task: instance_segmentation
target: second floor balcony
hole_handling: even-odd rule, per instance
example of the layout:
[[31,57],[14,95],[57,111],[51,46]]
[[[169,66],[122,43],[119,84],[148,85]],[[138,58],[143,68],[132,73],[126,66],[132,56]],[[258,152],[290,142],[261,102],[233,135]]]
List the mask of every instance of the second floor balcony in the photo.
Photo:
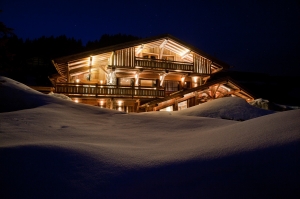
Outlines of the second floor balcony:
[[194,70],[194,66],[193,63],[187,62],[172,61],[168,60],[158,59],[145,58],[135,57],[135,66],[141,67],[143,68],[160,69],[169,70],[188,71],[190,72]]

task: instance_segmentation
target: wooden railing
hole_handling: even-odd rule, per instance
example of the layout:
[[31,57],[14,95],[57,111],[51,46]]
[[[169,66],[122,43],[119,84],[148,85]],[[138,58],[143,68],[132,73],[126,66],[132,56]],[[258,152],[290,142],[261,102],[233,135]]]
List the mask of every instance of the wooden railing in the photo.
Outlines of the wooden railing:
[[145,67],[155,69],[175,70],[188,71],[194,71],[194,67],[193,63],[187,62],[169,61],[170,60],[155,59],[145,58],[135,57],[135,66]]
[[139,97],[160,98],[165,97],[165,91],[160,89],[159,90],[154,87],[142,87],[138,86],[128,87],[122,86],[108,85],[92,84],[88,84],[66,83],[57,83],[54,92],[59,93],[65,94],[71,96],[82,96],[99,97],[103,96],[126,97]]

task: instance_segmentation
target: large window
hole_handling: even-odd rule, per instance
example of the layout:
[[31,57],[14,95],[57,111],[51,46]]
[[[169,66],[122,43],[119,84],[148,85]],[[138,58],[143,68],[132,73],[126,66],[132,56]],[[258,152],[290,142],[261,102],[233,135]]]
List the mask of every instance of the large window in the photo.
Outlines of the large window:
[[154,59],[158,59],[158,56],[153,54],[145,54],[144,53],[143,58]]
[[174,61],[174,56],[162,56],[162,59],[165,60],[170,61]]
[[132,85],[132,81],[134,81],[130,78],[119,78],[119,85],[122,86],[131,86]]
[[156,82],[155,80],[147,80],[141,79],[140,81],[140,85],[143,86],[147,87],[151,87],[155,86]]
[[165,91],[178,91],[179,89],[179,81],[169,81],[167,80],[163,82],[163,86],[165,89]]

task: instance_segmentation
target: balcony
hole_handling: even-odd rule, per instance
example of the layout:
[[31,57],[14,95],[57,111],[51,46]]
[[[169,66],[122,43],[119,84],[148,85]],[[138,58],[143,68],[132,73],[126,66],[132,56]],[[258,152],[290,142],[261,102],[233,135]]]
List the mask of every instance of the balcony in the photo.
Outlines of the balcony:
[[138,86],[130,87],[110,85],[90,84],[86,84],[66,83],[57,83],[55,88],[55,92],[67,95],[70,97],[125,97],[130,97],[157,98],[161,98],[165,97],[165,91],[161,89],[159,90],[158,91],[156,87],[142,87]]
[[171,70],[178,71],[194,71],[194,67],[193,63],[187,62],[172,61],[159,59],[155,59],[145,58],[135,57],[135,66],[146,68],[157,69]]

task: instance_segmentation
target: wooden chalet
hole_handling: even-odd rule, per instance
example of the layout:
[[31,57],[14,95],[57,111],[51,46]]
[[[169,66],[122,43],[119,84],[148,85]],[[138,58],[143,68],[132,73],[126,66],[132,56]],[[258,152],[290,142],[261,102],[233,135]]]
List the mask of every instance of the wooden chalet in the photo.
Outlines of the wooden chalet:
[[59,58],[52,60],[53,64],[59,73],[49,78],[56,89],[53,92],[65,94],[77,102],[128,112],[168,110],[180,110],[216,98],[231,95],[241,97],[247,100],[253,100],[252,96],[241,88],[230,79],[224,79],[212,82],[208,81],[211,75],[229,67],[229,65],[182,41],[168,34],[129,42]]

